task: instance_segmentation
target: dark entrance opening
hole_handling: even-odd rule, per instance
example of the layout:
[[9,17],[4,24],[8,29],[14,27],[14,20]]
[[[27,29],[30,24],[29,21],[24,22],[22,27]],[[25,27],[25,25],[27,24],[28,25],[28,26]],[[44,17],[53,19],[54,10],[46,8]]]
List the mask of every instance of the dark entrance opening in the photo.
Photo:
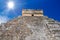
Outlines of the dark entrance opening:
[[34,16],[34,14],[31,15]]

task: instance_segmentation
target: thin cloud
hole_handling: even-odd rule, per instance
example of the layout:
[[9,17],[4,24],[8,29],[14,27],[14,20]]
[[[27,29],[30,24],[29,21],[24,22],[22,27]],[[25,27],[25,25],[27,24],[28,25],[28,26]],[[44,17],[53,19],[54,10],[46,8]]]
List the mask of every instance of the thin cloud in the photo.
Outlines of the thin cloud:
[[10,19],[6,16],[0,16],[0,25],[1,23],[5,23]]

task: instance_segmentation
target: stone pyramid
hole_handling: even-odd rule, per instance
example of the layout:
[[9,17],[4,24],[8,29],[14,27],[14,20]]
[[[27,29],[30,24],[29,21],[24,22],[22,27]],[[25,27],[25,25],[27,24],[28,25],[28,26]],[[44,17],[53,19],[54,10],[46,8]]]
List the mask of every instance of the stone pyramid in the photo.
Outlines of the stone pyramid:
[[45,16],[20,16],[22,17],[18,17],[10,21],[9,21],[6,23],[0,25],[0,40],[60,40],[60,22],[54,20]]

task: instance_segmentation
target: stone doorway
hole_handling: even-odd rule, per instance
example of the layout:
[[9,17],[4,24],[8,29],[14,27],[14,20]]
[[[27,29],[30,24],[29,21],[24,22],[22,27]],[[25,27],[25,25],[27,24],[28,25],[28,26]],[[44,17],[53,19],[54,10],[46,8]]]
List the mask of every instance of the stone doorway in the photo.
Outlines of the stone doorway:
[[34,14],[31,15],[34,16]]

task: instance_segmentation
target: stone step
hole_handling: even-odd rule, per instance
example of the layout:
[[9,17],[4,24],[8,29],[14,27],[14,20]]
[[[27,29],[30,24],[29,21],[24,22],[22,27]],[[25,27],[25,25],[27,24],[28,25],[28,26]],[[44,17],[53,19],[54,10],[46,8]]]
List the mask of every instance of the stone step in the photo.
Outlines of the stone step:
[[56,40],[60,40],[60,37],[56,37],[55,36]]
[[60,30],[60,28],[50,28],[51,31],[56,30]]
[[60,37],[60,33],[57,33],[53,36],[57,37]]

